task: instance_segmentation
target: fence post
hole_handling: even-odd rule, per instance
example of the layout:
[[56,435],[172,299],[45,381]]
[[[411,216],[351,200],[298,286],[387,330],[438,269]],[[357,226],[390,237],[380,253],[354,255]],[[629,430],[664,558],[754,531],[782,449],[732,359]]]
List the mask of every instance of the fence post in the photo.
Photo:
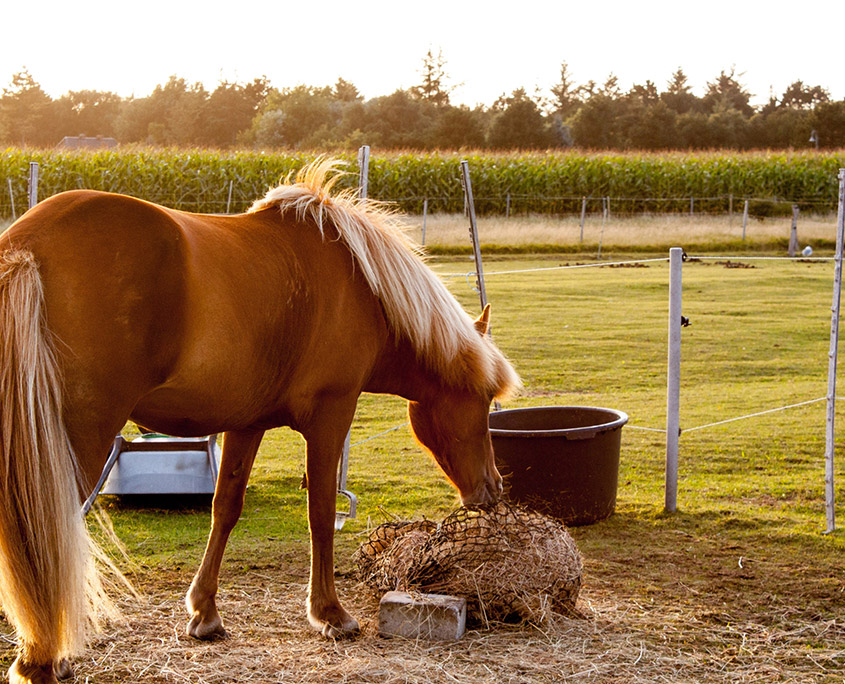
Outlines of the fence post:
[[359,148],[358,156],[359,174],[359,198],[366,200],[368,196],[368,176],[370,152],[370,148],[368,145],[364,145]]
[[509,192],[508,192],[506,196],[506,218],[510,218],[511,204],[511,196]]
[[694,216],[694,197],[690,197],[690,217]]
[[13,221],[16,220],[16,211],[15,207],[13,187],[11,178],[7,179],[11,206],[12,218]]
[[231,202],[232,198],[234,181],[230,180],[228,192],[228,195],[226,209],[226,214],[230,213]]
[[482,312],[487,304],[487,299],[480,248],[476,217],[469,170],[468,162],[463,159],[460,163],[462,176],[461,176],[464,193],[464,198],[470,221],[470,237],[472,242],[474,258],[476,270],[476,284],[480,299]]
[[845,169],[839,169],[839,190],[834,282],[829,355],[829,365],[825,444],[825,483],[826,533],[832,533],[835,529],[835,503],[834,470],[835,435],[834,426],[835,420],[836,380],[839,328],[843,251],[843,240],[845,236]]
[[729,193],[729,224],[732,223],[733,213],[733,202],[734,198],[733,193]]
[[742,224],[742,240],[744,241],[746,238],[746,230],[748,218],[749,208],[749,200],[745,198],[744,204]]
[[601,259],[601,255],[603,239],[603,234],[605,227],[606,222],[609,214],[609,197],[603,197],[602,200],[602,221],[599,240],[598,246],[597,259]]
[[677,247],[670,249],[669,315],[668,326],[667,400],[665,482],[665,511],[676,512],[677,508],[678,473],[678,459],[680,428],[679,417],[680,393],[681,336],[682,320],[682,272],[683,250]]
[[580,221],[580,242],[583,243],[584,231],[585,218],[586,212],[587,201],[586,197],[582,197],[582,201]]
[[425,197],[423,207],[422,226],[421,243],[424,247],[426,236],[426,224],[428,209],[428,199]]
[[797,226],[799,213],[799,206],[796,204],[792,204],[792,221],[789,241],[788,250],[788,257],[795,257],[798,250]]
[[38,203],[38,190],[39,168],[39,164],[36,162],[30,162],[29,165],[28,190],[28,206],[30,209]]
[[[341,530],[347,519],[355,519],[357,510],[357,497],[351,492],[346,489],[351,439],[351,426],[345,439],[338,468],[337,481],[337,490],[338,494],[346,497],[349,504],[348,511],[336,511],[335,518],[335,530]],[[361,201],[366,201],[368,192],[368,173],[370,150],[369,146],[365,145],[359,149],[358,159],[359,169],[359,185],[358,194]]]

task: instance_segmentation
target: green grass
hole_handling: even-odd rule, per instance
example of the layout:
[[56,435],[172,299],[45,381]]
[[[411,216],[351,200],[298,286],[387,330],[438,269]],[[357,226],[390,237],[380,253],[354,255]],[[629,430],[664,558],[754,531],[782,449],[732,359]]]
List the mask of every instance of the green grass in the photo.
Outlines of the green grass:
[[[664,442],[660,433],[635,429],[665,426],[666,325],[668,265],[661,261],[644,268],[590,268],[498,275],[499,271],[547,267],[567,263],[562,259],[487,259],[487,289],[493,308],[493,335],[523,376],[526,391],[506,407],[561,404],[608,406],[626,411],[631,425],[625,428],[617,508],[624,519],[665,526],[690,524],[733,537],[769,535],[781,540],[803,539],[811,547],[841,552],[845,539],[841,531],[824,538],[823,434],[824,402],[683,434],[680,450],[679,516],[662,518]],[[832,263],[746,262],[755,268],[729,270],[721,262],[703,261],[684,265],[684,312],[693,323],[683,331],[681,425],[688,428],[825,396],[832,273]],[[369,521],[380,522],[386,517],[440,517],[456,504],[456,496],[433,462],[417,448],[405,427],[352,448],[348,487],[359,496],[359,519],[348,524],[339,540],[348,551]],[[304,442],[288,429],[269,431],[259,455],[248,491],[244,516],[229,546],[235,562],[285,548],[306,552],[305,493],[298,488],[304,465]],[[133,511],[114,506],[111,511],[117,529],[133,555],[148,565],[197,562],[208,523],[207,511]],[[364,395],[352,431],[353,444],[406,421],[404,403],[394,398]],[[466,308],[478,309],[477,299],[462,276],[446,279]],[[432,263],[442,273],[463,273],[471,267],[461,258]],[[837,474],[841,480],[844,468],[840,457]],[[840,415],[838,435],[845,430]],[[845,522],[840,499],[840,524]]]

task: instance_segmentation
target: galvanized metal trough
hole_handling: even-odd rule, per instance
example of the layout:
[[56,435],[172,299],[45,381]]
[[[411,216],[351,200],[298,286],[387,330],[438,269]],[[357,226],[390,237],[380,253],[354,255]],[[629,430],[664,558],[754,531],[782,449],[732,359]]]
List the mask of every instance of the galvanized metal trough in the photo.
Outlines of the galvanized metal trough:
[[157,434],[144,434],[130,440],[120,435],[116,437],[100,478],[93,492],[82,508],[86,514],[99,494],[118,495],[213,495],[217,479],[220,457],[220,448],[217,444],[217,435],[197,438],[180,438]]

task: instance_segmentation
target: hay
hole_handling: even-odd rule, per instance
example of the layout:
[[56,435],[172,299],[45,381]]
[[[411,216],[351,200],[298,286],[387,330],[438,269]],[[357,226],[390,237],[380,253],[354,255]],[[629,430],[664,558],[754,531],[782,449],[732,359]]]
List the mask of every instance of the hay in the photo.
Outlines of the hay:
[[[339,585],[342,603],[361,621],[362,633],[356,640],[325,641],[308,626],[303,608],[307,587],[304,581],[292,580],[289,563],[236,572],[222,581],[219,601],[230,636],[224,641],[200,642],[186,637],[182,591],[191,580],[191,570],[176,572],[157,567],[138,578],[144,599],[123,598],[120,606],[126,620],[110,625],[74,663],[77,683],[210,684],[450,684],[481,681],[496,684],[557,684],[564,682],[651,684],[658,682],[694,682],[698,684],[785,682],[792,684],[841,683],[845,672],[845,623],[835,614],[843,599],[837,573],[799,573],[789,559],[760,560],[760,583],[723,575],[705,592],[693,593],[665,568],[682,567],[690,543],[675,543],[656,563],[652,548],[645,554],[612,546],[599,559],[588,553],[579,607],[585,618],[554,617],[542,627],[529,623],[467,633],[461,641],[445,643],[378,637],[378,600],[347,581]],[[725,551],[722,539],[693,542],[704,566],[692,574],[700,578],[711,570],[723,572],[729,558],[736,568],[736,550]],[[0,682],[14,657],[13,646],[0,639]],[[0,618],[0,634],[9,635],[12,628]]]
[[412,522],[389,522],[374,529],[353,557],[360,579],[378,593],[392,590],[429,592],[460,596],[467,599],[469,624],[487,624],[491,621],[510,622],[524,620],[539,623],[547,622],[552,613],[571,614],[574,610],[581,586],[582,562],[574,541],[560,522],[545,515],[501,503],[497,507],[473,510],[460,508],[438,525],[430,521]]

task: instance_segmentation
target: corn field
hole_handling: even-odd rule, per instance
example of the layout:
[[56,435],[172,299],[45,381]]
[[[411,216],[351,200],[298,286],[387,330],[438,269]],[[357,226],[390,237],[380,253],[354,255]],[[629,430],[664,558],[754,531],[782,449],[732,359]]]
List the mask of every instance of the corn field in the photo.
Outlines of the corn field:
[[[575,214],[585,209],[592,213],[603,210],[608,197],[616,213],[698,212],[722,213],[743,208],[736,204],[750,198],[752,214],[788,213],[794,203],[806,211],[827,212],[836,208],[839,168],[845,166],[844,152],[720,152],[702,153],[588,153],[572,152],[538,153],[400,153],[372,154],[369,171],[369,197],[396,203],[403,212],[420,214],[425,204],[429,212],[462,212],[463,194],[460,179],[460,160],[468,160],[478,214]],[[0,156],[0,217],[8,218],[26,209],[28,162],[40,163],[39,199],[73,188],[89,188],[132,195],[173,208],[209,213],[239,212],[316,155],[304,153],[269,153],[254,151],[167,150],[144,148],[125,148],[105,151],[74,151],[7,149]],[[339,185],[350,187],[358,181],[355,154],[340,155],[350,173]]]

